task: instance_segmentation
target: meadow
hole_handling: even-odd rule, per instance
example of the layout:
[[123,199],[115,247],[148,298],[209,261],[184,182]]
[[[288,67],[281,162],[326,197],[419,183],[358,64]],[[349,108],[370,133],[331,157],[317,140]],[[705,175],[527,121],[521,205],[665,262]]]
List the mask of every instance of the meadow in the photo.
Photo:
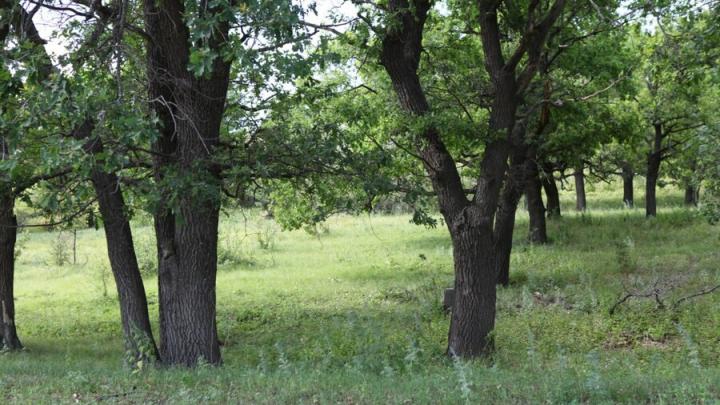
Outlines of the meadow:
[[[102,230],[78,229],[76,261],[73,265],[72,234],[64,230],[23,232],[16,276],[17,324],[24,352],[0,354],[0,403],[348,403],[717,403],[720,399],[720,291],[681,300],[720,283],[720,228],[709,225],[695,210],[682,207],[682,193],[667,186],[659,192],[659,217],[646,220],[643,208],[624,209],[617,186],[596,186],[588,191],[589,212],[574,213],[572,192],[563,192],[563,219],[548,222],[550,245],[534,246],[526,243],[527,213],[519,211],[512,260],[510,288],[499,288],[494,357],[474,363],[448,359],[444,354],[449,319],[442,309],[442,291],[452,283],[452,250],[445,226],[429,229],[409,224],[410,215],[337,216],[313,230],[284,231],[256,210],[232,211],[222,217],[217,290],[218,325],[225,363],[221,367],[201,366],[194,370],[157,368],[149,364],[136,371],[124,365],[118,307]],[[150,222],[140,216],[134,223],[134,233],[153,318],[157,318],[157,289],[154,268],[154,243]],[[609,311],[628,291],[641,293],[656,289],[659,297],[633,298]]]

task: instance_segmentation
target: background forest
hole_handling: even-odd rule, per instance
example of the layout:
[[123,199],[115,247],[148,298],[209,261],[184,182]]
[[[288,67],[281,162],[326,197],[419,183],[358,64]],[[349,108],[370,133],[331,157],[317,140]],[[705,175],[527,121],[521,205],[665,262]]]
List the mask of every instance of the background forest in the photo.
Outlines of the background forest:
[[717,1],[493,0],[364,0],[301,2],[278,0],[0,0],[0,333],[0,398],[9,403],[82,402],[150,403],[245,402],[260,403],[651,402],[694,403],[720,401],[720,238],[716,224],[720,219],[720,5]]

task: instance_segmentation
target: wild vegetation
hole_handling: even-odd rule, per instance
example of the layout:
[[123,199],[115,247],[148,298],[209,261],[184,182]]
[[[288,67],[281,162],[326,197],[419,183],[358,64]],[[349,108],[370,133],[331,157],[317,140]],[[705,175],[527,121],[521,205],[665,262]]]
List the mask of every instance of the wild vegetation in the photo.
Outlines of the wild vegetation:
[[[55,265],[55,244],[60,231],[23,233],[17,273],[17,314],[26,351],[2,355],[0,365],[0,394],[5,401],[24,403],[44,402],[195,403],[202,401],[276,403],[282,402],[421,403],[494,401],[501,402],[656,402],[693,403],[716,400],[720,394],[719,294],[701,295],[672,309],[672,302],[720,282],[717,271],[719,230],[707,223],[696,210],[684,209],[682,192],[673,188],[661,189],[659,218],[647,222],[641,209],[623,209],[616,183],[611,187],[596,185],[588,191],[590,211],[550,222],[551,243],[543,246],[528,245],[521,232],[511,258],[514,273],[510,287],[498,290],[497,348],[492,357],[480,362],[455,361],[444,357],[447,317],[442,308],[442,290],[453,284],[451,241],[441,229],[418,229],[406,215],[337,216],[327,222],[327,233],[279,232],[276,224],[256,211],[234,212],[224,217],[219,239],[234,243],[222,245],[218,279],[218,328],[225,365],[220,368],[203,366],[190,371],[157,369],[147,365],[131,373],[123,367],[116,293],[112,291],[102,232],[90,229],[78,232],[78,264]],[[662,295],[667,308],[659,308],[653,298],[629,300],[608,314],[629,288],[650,289],[659,281],[676,286]],[[150,222],[138,219],[134,227],[139,246],[153,244]],[[151,314],[158,309],[155,273],[144,275]],[[562,192],[562,207],[570,212],[575,200],[570,192]],[[517,227],[527,226],[527,213],[520,209]],[[271,235],[272,247],[267,248],[262,235]]]
[[[720,217],[720,70],[720,2],[689,0],[347,0],[307,2],[288,0],[0,0],[0,345],[9,371],[1,382],[10,400],[171,401],[407,401],[470,400],[479,395],[497,401],[702,401],[718,398],[713,386],[718,282],[715,225]],[[51,341],[65,345],[81,385],[67,396],[72,376],[61,376]],[[38,391],[28,389],[34,374],[54,381]],[[79,364],[91,357],[103,358],[93,374]],[[178,396],[161,391],[158,380],[178,386]],[[679,393],[667,381],[678,378],[692,387]],[[617,385],[630,380],[645,388],[629,391]],[[83,346],[95,347],[99,352],[82,358]],[[311,388],[332,381],[340,387]]]

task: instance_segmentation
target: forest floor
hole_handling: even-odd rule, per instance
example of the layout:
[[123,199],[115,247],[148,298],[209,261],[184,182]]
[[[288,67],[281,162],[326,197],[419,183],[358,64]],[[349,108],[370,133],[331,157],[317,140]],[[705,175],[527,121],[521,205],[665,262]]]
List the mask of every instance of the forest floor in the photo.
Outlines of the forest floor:
[[[17,326],[26,351],[0,354],[0,403],[349,403],[517,403],[556,402],[695,403],[720,401],[720,291],[674,303],[720,283],[720,227],[709,226],[696,210],[681,208],[681,195],[668,187],[659,193],[659,218],[646,220],[642,209],[623,209],[618,192],[589,188],[587,214],[572,212],[572,193],[563,193],[563,219],[549,222],[550,245],[534,246],[526,244],[527,216],[519,212],[509,288],[499,288],[495,356],[471,363],[449,360],[444,354],[449,320],[440,306],[444,288],[452,284],[452,251],[446,228],[428,229],[410,224],[408,215],[336,216],[314,235],[305,231],[282,232],[277,225],[254,212],[233,212],[222,218],[217,296],[219,333],[223,344],[224,366],[171,370],[148,366],[134,371],[124,365],[118,308],[102,231],[78,230],[76,264],[72,264],[72,234],[66,231],[22,233],[16,278]],[[157,286],[153,275],[154,241],[147,220],[137,220],[134,230],[153,318],[157,318]],[[660,289],[659,298],[630,298],[610,315],[609,310],[629,291],[639,294]]]

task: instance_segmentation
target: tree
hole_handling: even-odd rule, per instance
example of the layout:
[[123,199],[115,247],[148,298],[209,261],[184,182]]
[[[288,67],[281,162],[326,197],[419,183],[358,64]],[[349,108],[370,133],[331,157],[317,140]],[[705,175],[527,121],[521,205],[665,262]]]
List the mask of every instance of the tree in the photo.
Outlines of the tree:
[[644,62],[638,79],[643,83],[638,98],[638,103],[646,120],[648,149],[647,156],[646,185],[646,216],[652,217],[657,215],[656,189],[660,174],[661,163],[674,154],[693,134],[692,130],[703,126],[697,103],[702,92],[703,71],[692,57],[679,57],[679,55],[688,55],[694,51],[672,34],[659,31],[651,35],[639,36],[638,41],[644,53]]
[[[443,141],[441,130],[430,118],[432,114],[418,74],[424,29],[431,3],[427,1],[418,1],[411,4],[402,0],[390,0],[387,5],[387,18],[391,18],[381,37],[380,61],[391,81],[402,110],[424,123],[413,135],[415,147],[430,178],[453,243],[455,271],[455,296],[448,341],[448,354],[453,356],[472,357],[488,353],[493,345],[490,334],[494,326],[498,252],[503,249],[496,244],[507,239],[501,233],[509,228],[495,222],[501,218],[497,209],[514,212],[519,193],[511,189],[515,187],[512,182],[521,179],[520,168],[524,163],[523,143],[525,123],[515,121],[520,98],[536,72],[539,53],[544,45],[548,32],[560,15],[564,5],[563,0],[545,8],[536,3],[531,4],[528,11],[526,29],[514,53],[507,60],[503,52],[497,2],[479,1],[477,10],[472,11],[479,18],[486,69],[492,81],[493,94],[489,120],[490,134],[484,137],[486,141],[472,200],[467,198],[455,161]],[[529,59],[521,70],[519,63],[527,55]],[[507,160],[512,154],[513,159],[509,173]]]
[[[310,74],[309,63],[302,56],[302,43],[318,31],[301,32],[301,8],[288,2],[269,0],[255,3],[156,1],[145,0],[143,14],[146,34],[147,82],[151,109],[159,122],[157,139],[152,144],[154,180],[159,191],[154,208],[155,231],[157,235],[161,357],[166,364],[192,366],[203,360],[214,365],[221,362],[216,322],[216,286],[218,225],[224,178],[231,177],[238,188],[255,179],[256,156],[250,154],[258,134],[250,128],[223,125],[226,109],[240,106],[230,105],[248,94],[256,101],[276,89],[278,94],[290,80]],[[229,94],[231,79],[237,83]],[[285,45],[292,45],[292,51],[282,50]]]
[[[116,163],[107,158],[100,137],[95,133],[100,125],[95,118],[89,105],[95,105],[95,111],[105,113],[106,100],[89,98],[88,94],[108,94],[99,89],[107,88],[107,75],[87,76],[98,67],[87,69],[86,63],[92,62],[92,58],[82,57],[73,60],[74,77],[68,79],[61,68],[56,68],[44,48],[45,41],[39,36],[31,15],[16,4],[12,9],[19,22],[15,27],[23,50],[30,50],[30,57],[23,61],[27,66],[18,73],[26,78],[23,93],[27,114],[18,114],[14,119],[26,131],[14,135],[14,142],[23,146],[15,149],[20,153],[43,153],[47,162],[17,169],[15,194],[19,195],[39,181],[60,177],[73,172],[80,181],[91,180],[104,222],[110,262],[118,291],[124,336],[130,361],[155,360],[156,351],[150,325],[144,288],[137,264],[129,223],[118,176],[107,168],[114,168]],[[105,6],[96,10],[99,16],[99,27],[104,27],[113,11]],[[87,153],[91,158],[89,164],[83,165],[84,157],[71,153],[75,151]],[[26,156],[13,156],[14,165],[25,165]],[[87,208],[94,200],[84,204],[73,217]],[[42,175],[32,176],[33,170],[45,171]],[[64,188],[57,193],[66,193],[73,188]],[[98,89],[87,85],[93,80]],[[41,159],[35,154],[32,161],[36,162]],[[80,116],[69,111],[81,110]],[[93,42],[92,35],[84,45]],[[56,204],[47,209],[56,210]],[[113,128],[117,121],[108,126]],[[29,130],[34,127],[42,130]]]

